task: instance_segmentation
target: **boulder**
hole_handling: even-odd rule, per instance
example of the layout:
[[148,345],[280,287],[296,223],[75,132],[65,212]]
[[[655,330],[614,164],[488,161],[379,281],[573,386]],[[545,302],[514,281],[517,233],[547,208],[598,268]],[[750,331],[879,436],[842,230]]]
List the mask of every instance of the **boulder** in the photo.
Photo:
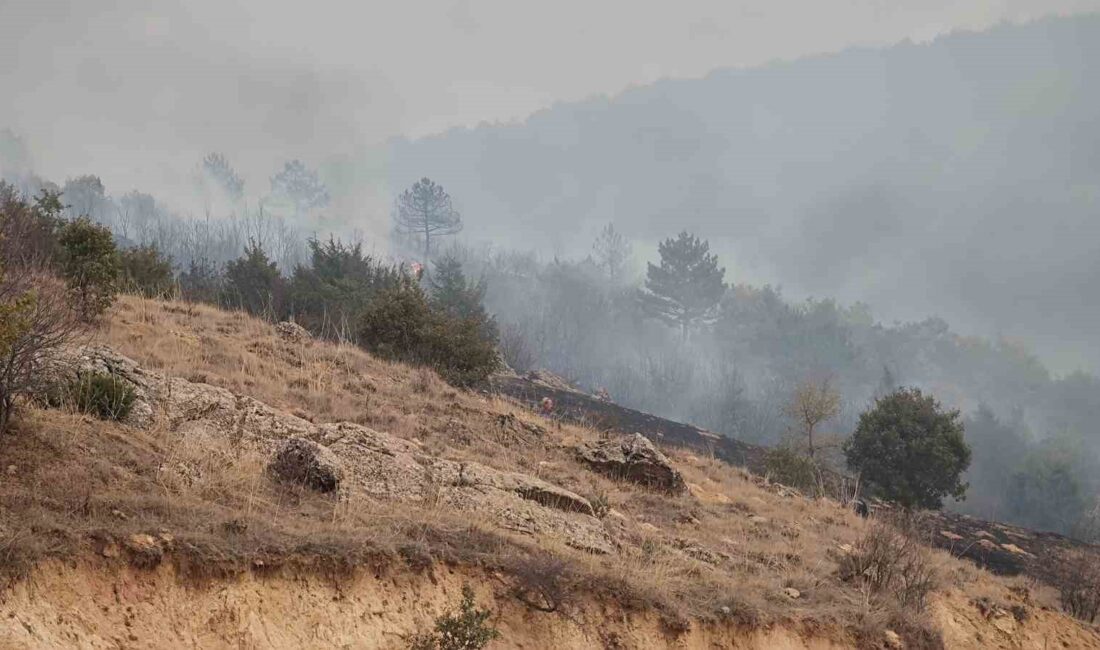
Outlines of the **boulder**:
[[313,338],[309,331],[294,322],[288,321],[282,321],[275,325],[276,334],[283,340],[293,343],[300,343],[308,341]]
[[293,437],[286,440],[278,449],[268,468],[275,477],[286,482],[302,484],[312,489],[325,493],[334,491],[338,488],[343,477],[343,471],[337,458],[330,450],[314,442],[301,438]]
[[669,460],[654,444],[641,434],[636,433],[632,436],[616,439],[602,440],[584,445],[578,451],[579,458],[594,469],[608,475],[627,480],[649,487],[680,494],[686,490],[686,484],[680,472],[674,468]]

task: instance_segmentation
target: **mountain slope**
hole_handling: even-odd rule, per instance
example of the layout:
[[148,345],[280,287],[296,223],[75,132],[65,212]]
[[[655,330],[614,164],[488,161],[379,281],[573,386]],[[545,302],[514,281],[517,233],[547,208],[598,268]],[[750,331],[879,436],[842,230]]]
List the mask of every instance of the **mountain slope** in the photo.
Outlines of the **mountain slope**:
[[[0,644],[4,647],[278,647],[367,645],[400,648],[454,602],[461,583],[472,584],[504,636],[496,647],[867,647],[879,647],[892,631],[914,647],[996,647],[1040,647],[1057,640],[1075,647],[1100,647],[1096,633],[1057,613],[1048,590],[991,576],[944,553],[928,551],[927,561],[938,577],[926,614],[898,609],[889,596],[864,593],[837,569],[871,527],[829,499],[814,501],[714,460],[670,449],[672,465],[684,476],[688,492],[674,495],[595,472],[577,458],[577,448],[601,440],[594,430],[543,418],[504,398],[450,389],[428,372],[377,360],[353,347],[281,338],[273,326],[241,314],[179,303],[122,298],[98,338],[73,357],[136,387],[139,403],[123,425],[64,410],[27,408],[0,451],[0,550],[7,588],[0,603]],[[272,453],[291,435],[312,440],[337,458],[346,473],[337,492],[323,493],[276,481],[269,466]],[[577,548],[570,537],[586,527],[609,540],[608,547]],[[457,466],[458,476],[433,482],[405,481],[401,474],[444,477]]]

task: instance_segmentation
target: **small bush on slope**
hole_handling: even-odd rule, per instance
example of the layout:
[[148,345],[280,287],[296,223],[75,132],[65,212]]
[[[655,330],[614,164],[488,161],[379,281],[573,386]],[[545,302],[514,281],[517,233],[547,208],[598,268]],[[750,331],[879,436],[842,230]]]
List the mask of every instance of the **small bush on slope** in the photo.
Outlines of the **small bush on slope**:
[[103,373],[80,373],[77,378],[62,390],[60,395],[51,396],[51,401],[55,406],[70,402],[79,412],[92,414],[101,419],[118,421],[123,419],[129,414],[135,399],[134,391],[128,384],[112,375]]
[[890,525],[879,522],[858,542],[852,552],[844,556],[840,562],[839,573],[842,580],[857,583],[863,591],[869,595],[880,597],[892,597],[903,607],[921,611],[926,607],[928,595],[937,588],[937,578],[929,557],[929,550],[915,539],[913,530],[905,531],[899,530]]
[[436,619],[434,632],[418,635],[411,644],[411,650],[480,650],[493,640],[500,636],[499,631],[486,623],[491,614],[489,610],[477,609],[472,588],[465,584],[462,591],[462,599],[457,612],[442,615]]

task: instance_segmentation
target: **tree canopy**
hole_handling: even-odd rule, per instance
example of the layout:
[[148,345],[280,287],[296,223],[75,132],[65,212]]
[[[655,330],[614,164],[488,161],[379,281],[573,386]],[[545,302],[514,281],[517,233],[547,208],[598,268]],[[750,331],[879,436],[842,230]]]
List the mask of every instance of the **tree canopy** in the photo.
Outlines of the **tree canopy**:
[[431,253],[431,241],[433,237],[455,234],[461,231],[463,226],[461,216],[453,206],[451,197],[442,187],[430,179],[425,177],[406,190],[397,198],[393,218],[394,224],[398,232],[423,239],[425,261],[429,258]]
[[309,169],[302,161],[295,159],[285,163],[283,169],[271,178],[271,189],[274,196],[290,201],[294,205],[295,215],[300,217],[312,209],[324,207],[330,202],[330,193],[316,171]]
[[971,451],[965,440],[958,410],[944,411],[935,399],[915,388],[899,390],[876,400],[873,407],[861,415],[855,433],[845,442],[844,449],[850,470],[859,472],[862,480],[875,494],[908,507],[940,508],[944,497],[964,498],[967,486],[960,478],[971,461]]
[[709,253],[709,243],[683,230],[675,239],[668,239],[659,244],[660,265],[648,264],[645,291],[641,292],[642,303],[648,313],[679,327],[685,337],[691,327],[716,315],[718,306],[726,290],[724,279],[725,269],[718,266],[717,256]]

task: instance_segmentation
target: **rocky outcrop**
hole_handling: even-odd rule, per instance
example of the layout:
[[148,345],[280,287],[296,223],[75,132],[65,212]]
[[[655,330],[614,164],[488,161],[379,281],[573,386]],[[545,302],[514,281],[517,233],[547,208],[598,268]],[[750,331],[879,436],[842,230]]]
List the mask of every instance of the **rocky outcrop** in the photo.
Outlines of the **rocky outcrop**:
[[586,444],[577,450],[580,460],[602,473],[649,487],[679,494],[687,489],[681,473],[674,468],[666,456],[650,441],[636,432],[633,436],[602,440]]
[[614,548],[601,522],[594,517],[590,502],[577,494],[528,475],[498,470],[478,463],[462,463],[426,454],[416,443],[352,423],[315,424],[226,389],[142,369],[134,361],[103,346],[65,350],[49,363],[49,373],[61,377],[89,370],[110,373],[134,387],[137,416],[129,418],[127,423],[141,428],[156,424],[183,435],[210,439],[227,438],[236,446],[271,456],[269,470],[279,479],[303,483],[324,492],[357,493],[380,499],[445,506],[476,513],[506,529],[520,533],[556,537],[571,546],[595,553],[611,553]]
[[301,343],[309,341],[313,338],[309,331],[294,322],[288,321],[282,321],[275,325],[276,334],[283,340],[293,343]]
[[332,492],[338,488],[344,473],[339,460],[332,451],[310,440],[295,437],[285,440],[277,451],[268,467],[268,471],[276,478],[285,482],[303,485],[323,493]]
[[569,546],[595,553],[610,553],[613,549],[609,536],[593,513],[591,505],[586,499],[570,491],[528,475],[502,471],[474,462],[461,463],[424,454],[417,444],[355,424],[346,422],[317,426],[318,440],[327,446],[349,469],[348,488],[377,498],[444,506],[485,515],[507,529],[521,533],[547,535],[562,538]]

